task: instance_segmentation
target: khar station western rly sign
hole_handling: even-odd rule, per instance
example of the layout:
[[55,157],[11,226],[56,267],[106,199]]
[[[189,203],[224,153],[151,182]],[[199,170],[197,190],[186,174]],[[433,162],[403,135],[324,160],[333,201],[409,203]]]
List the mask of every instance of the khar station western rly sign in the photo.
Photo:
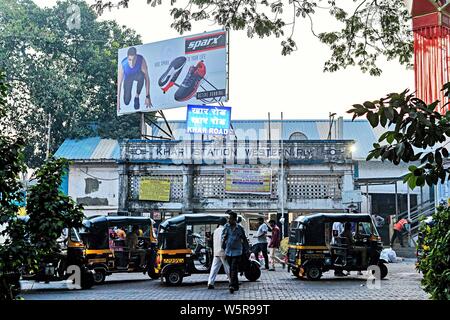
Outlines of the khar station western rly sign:
[[311,163],[343,163],[351,161],[351,147],[354,141],[285,141],[282,150],[280,142],[271,141],[201,141],[153,141],[132,140],[121,142],[121,162],[143,162],[179,164],[264,164],[279,163],[281,159],[288,162]]

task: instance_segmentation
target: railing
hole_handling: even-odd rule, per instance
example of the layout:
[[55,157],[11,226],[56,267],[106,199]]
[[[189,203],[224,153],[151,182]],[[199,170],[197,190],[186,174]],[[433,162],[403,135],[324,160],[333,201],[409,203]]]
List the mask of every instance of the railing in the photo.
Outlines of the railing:
[[[421,217],[427,217],[431,215],[435,212],[435,204],[434,200],[429,200],[416,206],[411,208],[409,216],[412,222],[410,226],[410,232],[411,238],[418,233],[419,225]],[[408,219],[408,210],[401,212],[398,216],[398,220],[403,218]]]

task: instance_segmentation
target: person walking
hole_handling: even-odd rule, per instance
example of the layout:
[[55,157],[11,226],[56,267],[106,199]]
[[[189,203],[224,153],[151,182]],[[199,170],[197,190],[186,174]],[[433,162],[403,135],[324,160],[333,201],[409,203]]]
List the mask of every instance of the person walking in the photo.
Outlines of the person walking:
[[229,266],[226,260],[225,255],[225,251],[222,247],[222,235],[224,228],[224,226],[227,222],[225,217],[221,218],[217,227],[213,234],[213,253],[214,255],[208,281],[208,289],[214,289],[215,280],[222,264],[226,273],[229,279],[230,277]]
[[377,214],[375,214],[372,216],[375,223],[375,226],[378,228],[382,228],[384,226],[385,220],[384,218]]
[[276,253],[280,246],[280,230],[278,226],[276,224],[275,220],[271,220],[270,219],[269,224],[271,228],[272,234],[270,237],[270,241],[268,246],[270,250],[270,254],[271,260],[272,265],[269,271],[275,271],[275,267]]
[[243,227],[237,224],[237,214],[232,211],[226,211],[229,215],[229,219],[223,230],[222,237],[222,248],[225,250],[226,260],[229,265],[229,289],[230,293],[239,290],[238,273],[238,268],[242,254],[243,254],[244,246],[248,246],[248,242]]
[[255,234],[255,238],[257,238],[257,242],[253,248],[253,253],[254,253],[257,260],[258,260],[259,254],[261,251],[263,255],[265,263],[265,269],[268,270],[269,268],[269,262],[267,248],[268,243],[267,240],[268,227],[266,223],[265,224],[264,219],[265,218],[262,217],[258,218],[259,227],[256,236]]
[[398,236],[401,247],[404,247],[403,240],[403,234],[402,234],[405,229],[407,224],[410,224],[410,221],[408,219],[404,219],[404,218],[395,223],[394,226],[394,233],[391,239],[391,247],[393,247],[395,241]]

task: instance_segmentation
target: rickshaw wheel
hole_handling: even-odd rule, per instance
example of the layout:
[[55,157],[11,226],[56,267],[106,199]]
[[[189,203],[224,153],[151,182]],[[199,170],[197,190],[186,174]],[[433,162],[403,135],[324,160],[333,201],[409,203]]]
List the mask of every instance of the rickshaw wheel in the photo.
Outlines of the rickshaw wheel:
[[253,263],[250,263],[248,270],[245,270],[244,274],[247,279],[252,282],[256,281],[260,278],[261,272],[261,271],[258,266]]
[[160,277],[161,276],[157,273],[153,271],[148,270],[150,271],[147,272],[149,277],[153,280],[159,279]]
[[88,270],[84,270],[81,275],[81,288],[84,289],[91,289],[94,284],[94,274],[92,271]]
[[106,272],[103,270],[96,269],[98,270],[93,270],[95,271],[94,276],[94,283],[98,285],[104,283],[106,278]]
[[380,269],[380,274],[381,272],[380,276],[382,280],[383,279],[387,276],[388,272],[388,268],[387,267],[384,263],[380,262],[379,261],[378,266]]
[[174,269],[167,272],[165,276],[166,284],[170,286],[176,286],[181,285],[183,278],[182,272],[179,270]]
[[307,267],[305,271],[306,275],[309,280],[318,280],[321,278],[322,274],[320,267],[316,266],[309,266],[311,267]]

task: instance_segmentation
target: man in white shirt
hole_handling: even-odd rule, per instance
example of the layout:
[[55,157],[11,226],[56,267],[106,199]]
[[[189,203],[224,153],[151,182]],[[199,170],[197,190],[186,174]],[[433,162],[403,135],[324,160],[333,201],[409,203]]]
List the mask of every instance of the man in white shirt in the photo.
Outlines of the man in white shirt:
[[344,230],[344,224],[340,222],[334,222],[332,226],[332,243],[335,244],[336,244],[336,237],[340,237],[339,236]]
[[213,253],[214,255],[208,281],[208,289],[214,289],[214,285],[216,277],[219,271],[221,266],[223,265],[226,273],[229,278],[229,266],[226,260],[225,256],[225,252],[222,246],[222,234],[224,229],[224,225],[225,225],[227,221],[225,217],[220,219],[219,224],[213,234]]
[[[344,230],[344,224],[340,222],[334,222],[332,226],[332,244],[336,244],[337,243],[336,238],[340,236],[340,235]],[[335,276],[345,276],[345,275],[342,270],[335,270],[334,272]]]
[[264,218],[260,217],[258,219],[259,227],[257,233],[254,237],[257,238],[257,242],[255,246],[253,248],[253,252],[258,260],[259,253],[262,252],[264,258],[265,264],[265,269],[268,270],[269,268],[269,263],[267,247],[268,245],[267,239],[268,227],[266,223],[264,222]]

